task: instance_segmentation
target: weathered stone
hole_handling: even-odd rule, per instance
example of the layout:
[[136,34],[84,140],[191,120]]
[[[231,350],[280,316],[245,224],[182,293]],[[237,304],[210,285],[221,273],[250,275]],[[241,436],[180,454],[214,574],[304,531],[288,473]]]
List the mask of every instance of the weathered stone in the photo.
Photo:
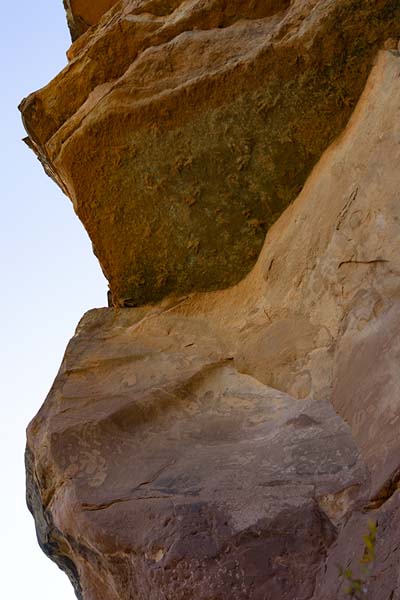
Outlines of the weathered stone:
[[378,521],[377,558],[364,595],[366,600],[400,600],[399,565],[400,372],[398,368],[400,297],[400,55],[394,51],[381,52],[362,97],[343,135],[328,149],[312,173],[299,197],[270,229],[257,264],[243,282],[226,290],[166,299],[158,305],[123,310],[103,309],[89,312],[78,327],[49,396],[28,430],[28,489],[43,548],[66,570],[83,600],[211,600],[342,600],[346,597],[336,565],[358,569],[368,518]]
[[72,200],[77,213],[87,229],[104,272],[109,281],[115,305],[135,306],[148,301],[156,301],[168,294],[217,289],[237,282],[253,267],[267,230],[296,196],[322,152],[344,126],[362,90],[376,52],[388,37],[400,37],[400,3],[396,0],[239,0],[230,3],[215,0],[122,0],[72,46],[69,66],[46,87],[28,98],[20,105],[32,145],[45,167]]
[[[238,372],[212,332],[194,337],[194,328],[181,327],[174,316],[160,315],[138,336],[135,313],[115,317],[110,309],[87,314],[69,348],[58,379],[40,417],[46,427],[33,425],[29,435],[35,447],[37,481],[31,480],[28,487],[41,488],[56,531],[64,533],[65,551],[77,570],[83,598],[117,600],[160,598],[203,600],[216,597],[234,599],[266,597],[291,600],[295,588],[299,598],[310,598],[315,573],[336,535],[329,517],[342,518],[360,499],[360,489],[369,480],[349,430],[328,402],[299,401]],[[349,495],[340,515],[333,514],[327,498],[345,492]]]
[[[349,595],[346,591],[346,581],[338,576],[338,565],[352,570],[353,576],[365,581],[365,592],[362,598],[368,600],[400,600],[400,548],[399,544],[400,522],[400,494],[398,490],[393,496],[389,497],[383,505],[375,510],[358,512],[356,510],[344,527],[336,543],[332,545],[326,564],[317,577],[317,583],[312,600],[348,600]],[[377,537],[375,551],[376,558],[371,569],[370,575],[366,577],[362,562],[365,552],[364,538],[368,531],[368,526],[371,521],[377,525]]]
[[97,24],[101,17],[113,6],[117,3],[117,0],[63,0],[72,39],[75,40],[90,27]]

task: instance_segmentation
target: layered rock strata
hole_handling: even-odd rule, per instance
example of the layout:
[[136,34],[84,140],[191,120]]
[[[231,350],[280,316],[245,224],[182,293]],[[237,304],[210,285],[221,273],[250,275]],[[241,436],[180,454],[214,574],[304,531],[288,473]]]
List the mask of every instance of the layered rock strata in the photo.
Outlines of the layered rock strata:
[[227,290],[170,297],[157,304],[128,309],[101,309],[87,312],[72,339],[50,394],[28,429],[27,467],[29,504],[34,513],[41,547],[69,574],[79,598],[86,600],[294,600],[344,600],[347,596],[337,565],[359,572],[368,520],[377,522],[376,559],[363,591],[366,600],[399,600],[400,376],[398,366],[400,347],[400,57],[397,51],[380,52],[362,97],[344,133],[323,155],[297,199],[269,230],[260,257],[248,277]]
[[400,35],[400,5],[398,0],[183,0],[131,0],[92,2],[68,1],[74,37],[80,33],[78,22],[93,26],[79,37],[69,52],[70,64],[46,87],[32,95],[21,104],[29,145],[36,151],[45,168],[70,198],[90,237],[110,286],[114,306],[133,306],[156,301],[170,294],[222,288],[238,282],[253,267],[268,229],[296,196],[322,152],[343,128],[363,88],[374,57],[387,38]]

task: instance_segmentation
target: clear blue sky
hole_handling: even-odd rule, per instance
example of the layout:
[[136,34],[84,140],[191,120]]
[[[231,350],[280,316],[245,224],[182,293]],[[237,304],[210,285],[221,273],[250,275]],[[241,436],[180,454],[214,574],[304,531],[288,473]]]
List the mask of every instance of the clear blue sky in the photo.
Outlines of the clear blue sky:
[[2,6],[2,28],[0,46],[2,88],[0,98],[1,129],[0,164],[2,188],[1,233],[1,360],[0,394],[1,404],[0,437],[1,483],[0,505],[1,525],[0,561],[1,567],[1,598],[12,600],[73,600],[75,596],[66,576],[42,554],[36,541],[32,519],[25,506],[23,457],[26,425],[40,407],[57,372],[63,353],[79,319],[87,309],[105,305],[107,285],[91,249],[91,245],[68,200],[45,174],[32,152],[20,141],[24,134],[17,106],[22,98],[47,83],[66,63],[65,52],[70,42],[61,0],[18,0],[18,2],[4,2]]

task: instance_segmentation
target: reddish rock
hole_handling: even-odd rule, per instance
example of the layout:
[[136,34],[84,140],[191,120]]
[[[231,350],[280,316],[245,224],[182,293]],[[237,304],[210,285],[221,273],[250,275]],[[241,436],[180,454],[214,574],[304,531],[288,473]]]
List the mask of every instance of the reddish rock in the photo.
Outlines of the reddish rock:
[[364,600],[400,600],[399,566],[400,373],[398,369],[400,297],[400,56],[395,50],[380,53],[364,93],[343,135],[328,149],[312,173],[299,197],[271,228],[256,266],[241,283],[226,290],[166,299],[158,304],[123,310],[105,309],[88,312],[80,323],[47,400],[27,430],[28,503],[35,516],[39,540],[44,550],[67,572],[82,600],[286,600],[344,600],[346,596],[337,565],[359,572],[368,518],[377,522],[376,559],[363,591]]
[[[115,319],[109,309],[88,314],[71,344],[55,386],[37,422],[31,426],[30,438],[35,456],[29,479],[29,494],[47,497],[43,528],[38,532],[57,557],[66,555],[74,567],[69,573],[81,598],[117,600],[160,598],[203,600],[216,597],[237,600],[248,598],[292,600],[294,589],[300,599],[310,598],[316,573],[337,533],[330,519],[343,518],[355,504],[359,506],[368,477],[349,430],[328,402],[298,401],[237,372],[216,339],[191,345],[192,336],[175,325],[172,340],[151,334],[129,342],[121,356],[123,338],[132,338],[125,324],[127,316]],[[338,494],[346,498],[338,512],[333,498]],[[156,323],[161,328],[170,320],[161,316]],[[109,335],[119,329],[121,333],[110,343]],[[167,343],[170,348],[161,355],[159,346]],[[134,314],[128,314],[128,320],[134,324]]]
[[[400,37],[400,5],[398,0],[238,0],[227,2],[216,0],[122,0],[71,46],[69,65],[48,86],[28,97],[21,106],[30,144],[50,174],[73,201],[74,207],[92,239],[94,250],[109,281],[115,306],[131,306],[157,301],[168,294],[222,288],[238,282],[254,264],[267,231],[290,202],[294,200],[321,153],[342,130],[362,90],[375,55],[388,37]],[[87,21],[96,21],[104,4],[76,2],[76,16],[90,6],[97,13]]]

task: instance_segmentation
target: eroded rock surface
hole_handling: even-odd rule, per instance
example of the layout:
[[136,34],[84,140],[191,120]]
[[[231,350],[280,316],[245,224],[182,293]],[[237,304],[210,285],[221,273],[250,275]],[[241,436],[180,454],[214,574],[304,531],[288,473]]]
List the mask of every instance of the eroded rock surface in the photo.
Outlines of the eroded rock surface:
[[[70,349],[55,388],[61,390],[60,403],[53,396],[41,416],[51,429],[33,427],[36,460],[46,480],[52,526],[62,534],[62,545],[78,571],[83,598],[118,600],[133,598],[207,599],[212,598],[293,598],[293,589],[299,590],[299,598],[309,598],[313,588],[313,576],[335,538],[335,528],[329,517],[340,518],[360,499],[359,491],[369,479],[349,430],[328,402],[299,401],[238,372],[214,335],[198,337],[193,345],[193,332],[185,331],[173,317],[156,319],[144,335],[137,336],[132,313],[127,328],[125,315],[119,323],[107,310],[88,315]],[[339,494],[345,496],[338,509],[328,500]],[[165,331],[168,322],[175,323],[169,337]],[[45,449],[49,442],[51,457]]]
[[[400,5],[398,0],[287,0],[121,0],[75,42],[69,53],[70,63],[48,86],[27,98],[21,106],[30,142],[46,169],[73,201],[74,207],[89,234],[111,288],[114,305],[134,306],[172,294],[221,288],[238,282],[253,267],[268,229],[299,192],[310,171],[327,146],[343,128],[363,88],[377,49],[391,36],[400,36]],[[71,2],[75,17],[94,11],[84,22],[95,23],[110,2]]]
[[399,558],[400,374],[398,369],[400,320],[400,57],[397,51],[381,51],[362,97],[343,135],[331,146],[314,169],[299,197],[270,229],[256,266],[242,282],[228,290],[168,298],[157,305],[122,310],[102,309],[87,313],[78,327],[49,396],[28,430],[28,500],[34,513],[41,545],[68,573],[80,598],[87,600],[211,600],[345,600],[346,596],[336,564],[358,571],[368,519],[378,522],[377,557],[365,591],[366,600],[400,600]]
[[64,0],[64,5],[67,15],[67,19],[73,41],[75,40],[92,26],[97,24],[102,16],[113,6],[117,3],[117,0]]

